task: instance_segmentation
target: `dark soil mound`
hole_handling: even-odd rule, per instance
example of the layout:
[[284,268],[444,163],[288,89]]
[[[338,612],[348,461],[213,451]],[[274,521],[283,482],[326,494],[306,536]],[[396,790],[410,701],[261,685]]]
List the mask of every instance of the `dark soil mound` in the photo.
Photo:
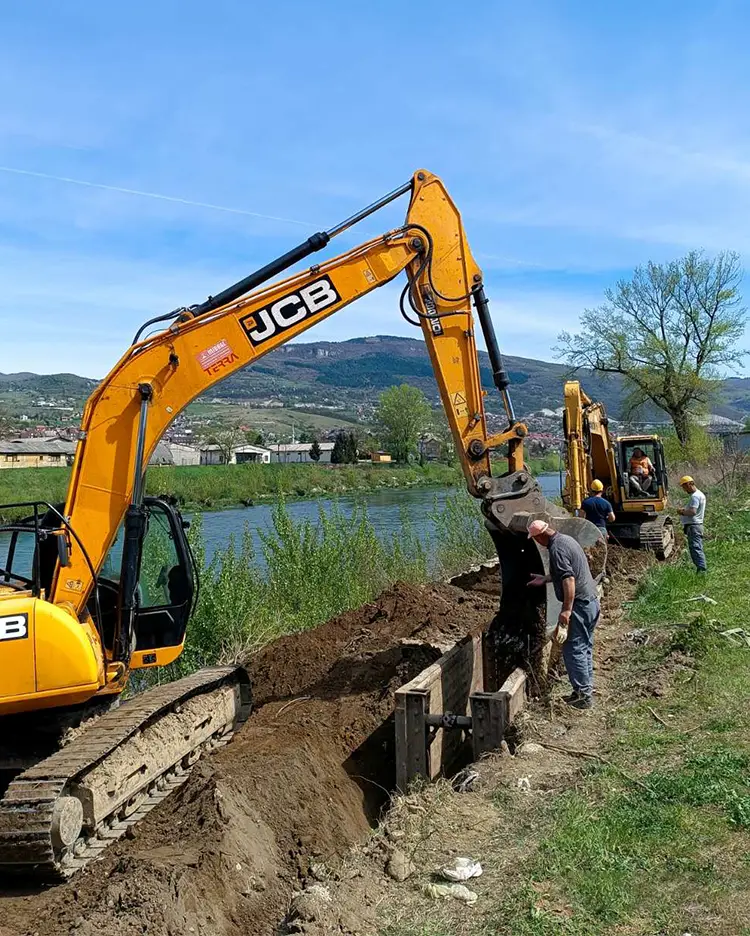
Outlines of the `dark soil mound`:
[[450,585],[394,586],[372,603],[330,621],[315,630],[277,640],[250,660],[257,711],[230,745],[196,767],[187,784],[138,826],[132,839],[120,842],[70,883],[46,892],[0,897],[0,936],[62,935],[157,936],[272,934],[286,911],[290,893],[313,865],[361,838],[376,819],[394,784],[392,694],[460,638],[488,626],[497,608],[497,598],[482,591],[481,575],[472,592]]

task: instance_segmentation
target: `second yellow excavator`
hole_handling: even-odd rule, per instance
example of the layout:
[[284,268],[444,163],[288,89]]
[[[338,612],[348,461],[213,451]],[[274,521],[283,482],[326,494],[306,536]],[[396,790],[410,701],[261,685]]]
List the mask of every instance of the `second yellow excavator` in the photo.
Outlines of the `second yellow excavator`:
[[[494,630],[521,662],[531,657],[558,616],[553,594],[526,587],[531,573],[545,571],[546,558],[525,535],[530,519],[558,514],[524,466],[523,444],[527,428],[516,419],[480,271],[471,253],[460,215],[440,179],[421,169],[404,185],[332,229],[314,234],[299,246],[205,302],[152,319],[139,330],[131,346],[95,390],[85,408],[65,505],[37,502],[2,506],[26,512],[26,517],[0,531],[0,708],[0,871],[22,871],[54,878],[67,877],[90,861],[181,783],[196,758],[227,741],[250,712],[248,676],[241,667],[213,668],[142,693],[117,706],[133,672],[170,663],[181,655],[198,582],[182,518],[173,505],[144,495],[144,472],[157,442],[177,416],[201,393],[405,271],[408,278],[400,297],[401,314],[422,331],[469,492],[478,499],[500,556],[503,600]],[[333,258],[266,286],[275,276],[326,246],[331,239],[401,195],[410,196],[405,224]],[[508,421],[506,430],[493,436],[487,430],[473,313],[479,322]],[[589,546],[600,542],[596,528],[584,521],[562,517],[554,524]],[[493,477],[491,454],[502,448],[508,470]]]
[[589,495],[593,480],[601,481],[605,495],[612,505],[616,521],[607,527],[614,539],[625,545],[652,550],[661,561],[671,555],[675,544],[674,526],[668,512],[668,479],[662,443],[657,435],[627,435],[616,437],[610,435],[608,417],[603,403],[591,401],[576,379],[564,384],[563,430],[565,438],[565,456],[566,478],[563,494],[563,505],[570,511],[580,511],[583,500]]

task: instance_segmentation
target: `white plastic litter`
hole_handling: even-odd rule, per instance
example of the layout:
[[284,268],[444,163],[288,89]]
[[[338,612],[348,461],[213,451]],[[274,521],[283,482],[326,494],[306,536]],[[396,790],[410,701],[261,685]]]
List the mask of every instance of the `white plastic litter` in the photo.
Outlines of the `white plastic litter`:
[[519,790],[523,792],[531,792],[531,785],[530,781],[528,777],[522,777],[517,780],[516,786]]
[[711,605],[716,605],[717,601],[708,596],[702,594],[695,597],[687,599],[688,602],[697,602],[699,601],[707,603]]
[[471,792],[480,776],[478,771],[470,766],[461,771],[453,778],[452,785],[456,792],[462,793]]
[[427,883],[423,885],[423,892],[426,896],[436,899],[446,897],[451,897],[463,902],[468,906],[474,905],[478,899],[478,895],[474,892],[470,890],[462,884],[449,884]]
[[450,881],[457,882],[462,882],[482,875],[483,871],[481,863],[470,858],[464,857],[456,857],[452,866],[448,866],[441,868],[440,872],[441,876]]
[[743,628],[738,627],[720,632],[722,637],[727,638],[732,643],[738,646],[747,645],[745,646],[750,646],[750,632],[749,632]]

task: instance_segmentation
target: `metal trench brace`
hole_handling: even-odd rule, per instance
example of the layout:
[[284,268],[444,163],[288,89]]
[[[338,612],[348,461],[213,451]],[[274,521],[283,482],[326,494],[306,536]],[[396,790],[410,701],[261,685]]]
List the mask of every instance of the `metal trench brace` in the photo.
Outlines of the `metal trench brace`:
[[474,761],[484,754],[499,749],[512,723],[525,706],[526,673],[519,669],[514,670],[496,692],[484,691],[485,683],[483,641],[482,634],[461,641],[413,680],[396,691],[395,727],[396,739],[396,786],[403,792],[416,777],[432,780],[447,773],[466,751],[467,740],[470,735]]

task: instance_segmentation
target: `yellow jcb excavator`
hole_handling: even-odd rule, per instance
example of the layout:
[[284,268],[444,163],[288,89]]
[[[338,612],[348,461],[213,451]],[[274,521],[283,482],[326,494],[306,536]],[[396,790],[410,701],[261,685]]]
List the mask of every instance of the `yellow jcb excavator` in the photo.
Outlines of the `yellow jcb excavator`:
[[581,388],[579,381],[572,380],[565,383],[563,425],[565,440],[566,479],[563,494],[563,505],[572,512],[579,511],[583,500],[588,497],[594,480],[598,480],[603,484],[605,496],[612,505],[616,521],[607,527],[615,539],[623,544],[654,551],[659,559],[666,559],[674,550],[675,538],[671,517],[667,513],[668,480],[662,443],[657,435],[632,435],[612,437],[609,431],[609,422],[603,403],[592,401]]
[[[134,671],[171,663],[181,655],[198,582],[182,519],[174,505],[144,495],[144,472],[158,440],[181,411],[201,393],[406,270],[400,305],[403,316],[422,329],[469,492],[479,500],[499,554],[502,574],[501,637],[523,658],[544,638],[547,616],[554,627],[558,606],[539,589],[526,588],[530,573],[544,571],[546,560],[525,534],[529,519],[557,514],[523,464],[524,427],[515,417],[479,269],[472,256],[460,216],[439,177],[421,170],[407,183],[327,232],[321,232],[207,301],[146,321],[127,350],[86,404],[65,505],[37,502],[5,506],[26,511],[26,519],[4,527],[5,554],[0,567],[0,770],[6,770],[0,803],[0,871],[24,871],[59,879],[82,867],[182,782],[195,758],[228,740],[250,711],[249,679],[241,667],[213,668],[141,693],[115,707]],[[326,246],[331,239],[402,194],[410,197],[406,223],[339,256],[267,286],[274,276]],[[472,306],[479,321],[508,420],[507,430],[494,436],[487,433]],[[562,517],[556,524],[589,545],[598,541],[596,529],[585,521]],[[508,472],[493,478],[490,455],[501,446],[506,448]]]

